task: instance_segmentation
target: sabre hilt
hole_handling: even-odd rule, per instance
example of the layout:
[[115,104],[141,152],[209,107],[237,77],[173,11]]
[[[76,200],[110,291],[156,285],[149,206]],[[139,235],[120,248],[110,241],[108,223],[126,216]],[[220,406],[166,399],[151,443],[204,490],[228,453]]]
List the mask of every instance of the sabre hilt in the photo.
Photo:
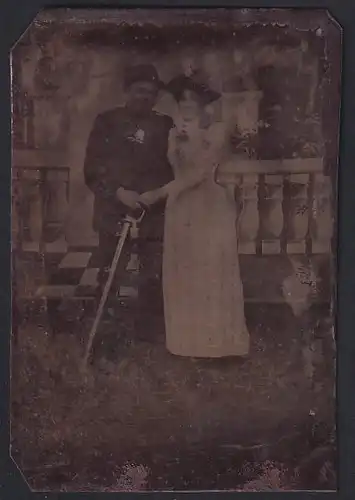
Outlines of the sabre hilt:
[[140,207],[133,211],[127,214],[124,220],[124,222],[128,222],[130,225],[130,234],[132,239],[137,239],[138,237],[138,231],[139,231],[138,227],[145,215],[145,210],[144,208],[140,206]]

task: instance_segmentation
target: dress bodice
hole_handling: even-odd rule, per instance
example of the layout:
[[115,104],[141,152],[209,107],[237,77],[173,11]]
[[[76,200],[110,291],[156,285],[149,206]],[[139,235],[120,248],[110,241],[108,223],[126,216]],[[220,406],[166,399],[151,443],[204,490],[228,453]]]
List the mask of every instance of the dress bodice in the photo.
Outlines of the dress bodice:
[[175,178],[179,178],[184,175],[193,171],[204,170],[210,166],[212,171],[214,166],[218,163],[225,137],[223,131],[222,124],[218,123],[213,124],[207,128],[200,127],[198,122],[191,122],[187,124],[179,123],[171,130],[169,138],[169,148],[168,153],[169,159],[173,167]]

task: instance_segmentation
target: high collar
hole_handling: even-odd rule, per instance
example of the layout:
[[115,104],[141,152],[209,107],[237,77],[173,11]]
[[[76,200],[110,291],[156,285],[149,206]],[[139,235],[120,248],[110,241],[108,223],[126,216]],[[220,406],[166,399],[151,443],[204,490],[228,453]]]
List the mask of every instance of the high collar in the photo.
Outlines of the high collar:
[[140,121],[148,119],[152,116],[153,112],[153,110],[149,111],[150,112],[144,113],[134,112],[133,110],[126,105],[125,104],[124,108],[127,116],[132,119],[135,120]]
[[176,117],[175,121],[175,125],[178,131],[183,131],[187,132],[192,131],[196,131],[200,129],[200,119],[197,117],[196,119],[188,121],[184,120],[180,115]]

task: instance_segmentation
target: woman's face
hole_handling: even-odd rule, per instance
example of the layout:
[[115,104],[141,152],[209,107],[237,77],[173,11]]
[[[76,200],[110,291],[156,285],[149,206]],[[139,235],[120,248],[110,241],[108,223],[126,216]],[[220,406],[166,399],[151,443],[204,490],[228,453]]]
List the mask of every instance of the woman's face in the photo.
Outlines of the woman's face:
[[200,116],[202,109],[199,97],[195,92],[189,90],[185,90],[179,102],[179,110],[182,117],[185,121],[190,121]]

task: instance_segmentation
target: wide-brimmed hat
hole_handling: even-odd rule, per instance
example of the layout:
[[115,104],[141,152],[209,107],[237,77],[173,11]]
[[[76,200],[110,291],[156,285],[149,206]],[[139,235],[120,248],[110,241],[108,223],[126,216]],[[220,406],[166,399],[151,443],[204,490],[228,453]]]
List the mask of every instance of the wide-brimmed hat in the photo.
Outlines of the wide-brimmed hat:
[[221,97],[221,94],[211,89],[206,85],[196,80],[192,77],[184,75],[178,75],[171,80],[166,86],[166,90],[170,92],[178,102],[182,95],[185,90],[189,90],[194,92],[199,95],[204,105],[209,104],[217,100]]
[[131,66],[127,68],[124,77],[124,86],[127,90],[132,84],[139,82],[148,82],[156,84],[157,88],[161,89],[165,87],[165,85],[160,79],[157,70],[153,65],[149,64],[142,64]]

